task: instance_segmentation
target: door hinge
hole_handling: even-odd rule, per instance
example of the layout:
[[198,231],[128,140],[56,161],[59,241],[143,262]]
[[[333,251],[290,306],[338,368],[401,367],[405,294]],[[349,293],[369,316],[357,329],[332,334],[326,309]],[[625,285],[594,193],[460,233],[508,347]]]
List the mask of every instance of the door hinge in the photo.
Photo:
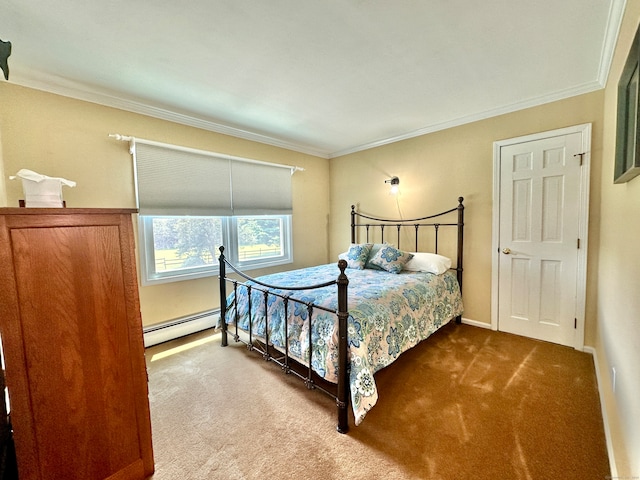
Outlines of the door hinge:
[[578,153],[580,154],[575,154],[574,157],[580,157],[580,164],[578,165],[582,166],[583,164],[583,156],[587,153]]
[[577,329],[577,318],[574,318],[574,329]]
[[578,237],[577,242],[577,249],[580,249],[580,240]]

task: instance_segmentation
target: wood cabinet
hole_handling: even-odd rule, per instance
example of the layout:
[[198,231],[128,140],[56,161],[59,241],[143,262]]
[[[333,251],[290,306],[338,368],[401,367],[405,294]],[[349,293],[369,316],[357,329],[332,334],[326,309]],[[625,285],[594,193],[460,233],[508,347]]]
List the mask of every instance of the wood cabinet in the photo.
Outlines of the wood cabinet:
[[41,480],[144,479],[154,472],[147,381],[137,283],[131,214],[134,210],[0,208],[0,326],[20,480]]

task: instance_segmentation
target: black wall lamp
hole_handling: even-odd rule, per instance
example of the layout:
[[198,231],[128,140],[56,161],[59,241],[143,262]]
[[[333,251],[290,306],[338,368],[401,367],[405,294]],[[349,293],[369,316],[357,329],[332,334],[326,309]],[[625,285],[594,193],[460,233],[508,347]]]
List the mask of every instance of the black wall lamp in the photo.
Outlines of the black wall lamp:
[[399,189],[399,182],[400,184],[399,177],[395,176],[387,180],[384,182],[390,184],[390,189],[389,194],[391,195],[395,195],[398,193]]

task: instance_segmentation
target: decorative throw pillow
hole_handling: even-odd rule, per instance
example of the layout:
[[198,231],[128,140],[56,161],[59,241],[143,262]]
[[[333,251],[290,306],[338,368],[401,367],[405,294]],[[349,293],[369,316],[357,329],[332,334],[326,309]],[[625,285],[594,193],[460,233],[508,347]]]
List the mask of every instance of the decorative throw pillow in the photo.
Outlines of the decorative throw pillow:
[[404,270],[408,271],[433,273],[437,275],[443,274],[445,272],[451,267],[451,259],[441,255],[430,253],[419,252],[414,254],[413,258],[404,266]]
[[349,268],[363,270],[371,252],[372,244],[367,243],[365,244],[352,244],[347,252],[343,254],[339,255],[339,259],[343,259],[347,261],[347,267]]
[[387,243],[374,243],[370,252],[369,257],[365,265],[365,269],[384,270],[379,266],[370,262],[380,250],[382,248],[386,246],[394,246]]
[[381,248],[375,256],[369,261],[374,265],[380,267],[388,272],[397,274],[397,273],[401,272],[404,266],[413,256],[411,253],[401,251],[392,246],[388,245]]

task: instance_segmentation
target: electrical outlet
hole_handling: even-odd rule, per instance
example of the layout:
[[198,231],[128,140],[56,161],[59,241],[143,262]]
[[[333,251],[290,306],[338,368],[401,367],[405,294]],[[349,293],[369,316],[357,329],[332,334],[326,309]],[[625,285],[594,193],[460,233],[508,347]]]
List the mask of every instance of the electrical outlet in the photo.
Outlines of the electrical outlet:
[[616,369],[615,367],[611,367],[611,374],[612,390],[614,394],[616,390]]

